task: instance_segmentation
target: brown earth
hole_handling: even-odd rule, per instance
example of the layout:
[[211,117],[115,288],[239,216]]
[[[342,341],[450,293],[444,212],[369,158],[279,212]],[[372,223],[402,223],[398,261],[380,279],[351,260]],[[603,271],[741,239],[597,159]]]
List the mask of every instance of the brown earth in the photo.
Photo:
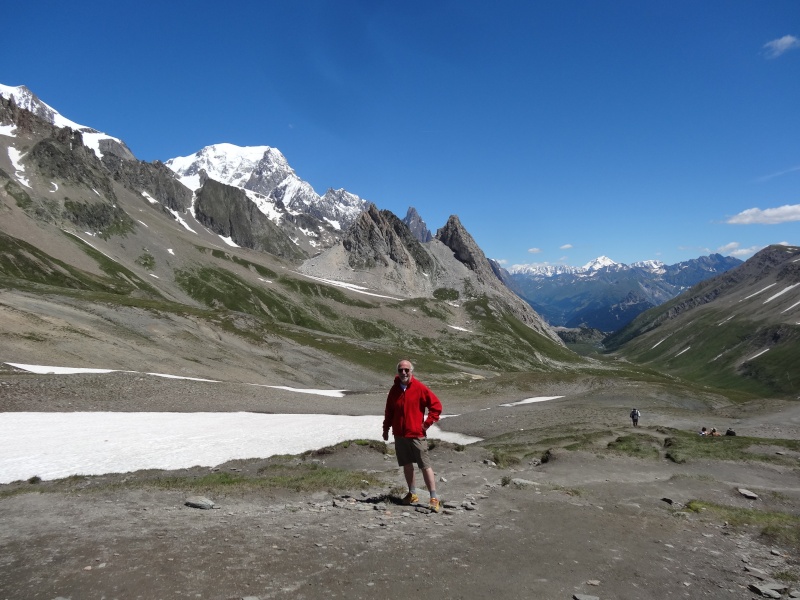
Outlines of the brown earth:
[[[426,509],[427,494],[422,490],[420,508],[396,504],[405,484],[393,457],[377,448],[352,444],[329,453],[277,459],[256,458],[219,465],[219,472],[253,475],[269,463],[316,464],[365,472],[383,483],[356,489],[309,493],[235,485],[191,492],[146,483],[151,477],[194,476],[214,470],[204,466],[168,473],[152,471],[36,483],[21,482],[0,486],[0,599],[311,598],[456,598],[519,597],[565,600],[581,594],[602,599],[755,598],[748,586],[759,581],[750,569],[760,569],[787,584],[785,595],[800,588],[800,568],[793,549],[771,545],[757,530],[731,527],[714,515],[681,510],[690,499],[800,515],[800,461],[787,452],[784,463],[699,461],[676,464],[663,458],[645,460],[605,451],[606,443],[634,431],[626,415],[633,405],[642,411],[639,432],[651,435],[658,448],[668,427],[695,431],[700,425],[735,428],[740,435],[774,438],[800,438],[800,404],[774,400],[735,406],[719,401],[681,398],[650,388],[554,384],[541,393],[507,390],[493,394],[480,387],[468,398],[463,387],[441,389],[447,414],[441,428],[486,438],[486,442],[463,448],[439,442],[431,451],[445,512],[433,514]],[[166,380],[133,374],[45,376],[18,373],[6,368],[0,372],[1,410],[162,410],[177,411],[222,410],[380,414],[386,392],[363,393],[336,400],[271,391],[267,399],[261,387]],[[504,469],[489,463],[491,438],[533,444],[567,433],[603,432],[592,446],[573,451],[556,444],[544,465],[532,459]],[[220,508],[204,511],[185,506],[186,497],[200,493],[210,497]],[[564,399],[511,407],[498,405],[536,395],[561,395]],[[742,486],[758,494],[759,500],[747,500],[736,490]],[[765,441],[758,452],[778,451]]]

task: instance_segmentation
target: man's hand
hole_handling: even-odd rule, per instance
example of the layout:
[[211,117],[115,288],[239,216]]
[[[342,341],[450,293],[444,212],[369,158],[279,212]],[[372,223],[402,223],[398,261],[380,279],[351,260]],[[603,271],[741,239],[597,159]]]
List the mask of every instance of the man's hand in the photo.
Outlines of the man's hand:
[[388,432],[386,431],[384,431],[382,436],[384,441],[388,441]]

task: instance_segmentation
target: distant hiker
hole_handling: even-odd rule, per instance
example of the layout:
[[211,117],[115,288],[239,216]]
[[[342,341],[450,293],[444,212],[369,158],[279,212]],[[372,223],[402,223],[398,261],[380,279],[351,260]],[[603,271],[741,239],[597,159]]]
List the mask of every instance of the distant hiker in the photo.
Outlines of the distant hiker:
[[429,509],[438,513],[441,505],[436,492],[435,477],[428,455],[425,439],[428,428],[439,419],[442,409],[442,403],[429,388],[413,376],[414,365],[408,360],[401,360],[397,366],[397,374],[387,397],[383,425],[383,439],[387,441],[390,426],[393,432],[398,465],[402,467],[409,490],[401,503],[408,505],[418,502],[416,491],[414,463],[419,466],[430,495]]
[[632,423],[634,427],[638,427],[638,423],[640,415],[641,414],[639,410],[635,408],[633,408],[630,414],[630,417],[632,421]]
[[701,432],[700,430],[699,435],[704,436],[708,435],[707,429],[704,425],[701,429]]
[[715,429],[717,428],[712,428],[710,433],[708,434],[711,436],[721,436],[721,434]]
[[736,432],[732,428],[728,428],[725,434],[727,436],[736,436]]

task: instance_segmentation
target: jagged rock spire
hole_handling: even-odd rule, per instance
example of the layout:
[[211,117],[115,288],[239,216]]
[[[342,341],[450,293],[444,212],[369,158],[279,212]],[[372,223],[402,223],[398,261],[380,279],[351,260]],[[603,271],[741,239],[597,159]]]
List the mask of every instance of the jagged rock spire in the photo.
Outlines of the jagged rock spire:
[[479,280],[485,283],[500,282],[488,259],[469,233],[465,229],[456,215],[451,215],[445,225],[437,231],[436,238],[452,250],[456,258],[476,274]]
[[406,216],[402,220],[407,226],[416,239],[422,243],[426,243],[432,240],[433,238],[432,234],[414,207],[409,207]]

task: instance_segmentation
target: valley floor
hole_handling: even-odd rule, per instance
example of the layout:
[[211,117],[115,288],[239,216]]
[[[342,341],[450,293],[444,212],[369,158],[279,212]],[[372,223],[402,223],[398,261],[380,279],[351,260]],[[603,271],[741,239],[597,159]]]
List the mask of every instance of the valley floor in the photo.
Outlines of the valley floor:
[[[466,447],[438,442],[431,452],[445,511],[434,515],[425,508],[427,493],[420,492],[422,507],[400,506],[404,480],[392,456],[367,445],[338,446],[328,453],[270,459],[258,458],[171,472],[148,471],[37,483],[21,482],[0,486],[0,599],[249,598],[483,598],[491,596],[569,599],[575,595],[602,599],[753,598],[762,578],[783,582],[783,598],[800,589],[797,549],[764,538],[758,528],[735,525],[710,510],[695,512],[685,508],[689,500],[800,517],[800,453],[762,442],[759,452],[782,452],[780,462],[693,459],[681,464],[666,459],[661,444],[672,428],[694,431],[700,426],[735,427],[739,435],[780,439],[800,439],[800,404],[774,401],[701,409],[639,388],[584,392],[564,387],[562,400],[509,407],[498,406],[525,398],[525,392],[468,399],[447,389],[442,398],[457,416],[445,419],[441,426],[488,439]],[[340,399],[281,396],[268,404],[234,386],[215,387],[213,393],[195,384],[84,377],[69,380],[7,373],[0,374],[2,410],[200,410],[286,412],[295,403],[302,413],[380,414],[385,390]],[[297,470],[315,466],[357,471],[380,482],[345,490],[308,492],[234,484],[189,491],[163,482],[166,477],[189,478],[212,473],[254,478],[276,460]],[[493,445],[512,441],[516,448],[546,446],[553,440],[547,463],[530,457],[506,467],[494,465]],[[608,442],[635,434],[651,437],[659,457],[639,458],[606,451]],[[187,498],[200,493],[212,499],[219,508],[204,511],[184,505]],[[641,428],[634,430],[626,416],[632,405],[642,410]],[[592,441],[574,447],[567,442],[587,434]],[[759,499],[747,500],[737,489],[754,491]]]

